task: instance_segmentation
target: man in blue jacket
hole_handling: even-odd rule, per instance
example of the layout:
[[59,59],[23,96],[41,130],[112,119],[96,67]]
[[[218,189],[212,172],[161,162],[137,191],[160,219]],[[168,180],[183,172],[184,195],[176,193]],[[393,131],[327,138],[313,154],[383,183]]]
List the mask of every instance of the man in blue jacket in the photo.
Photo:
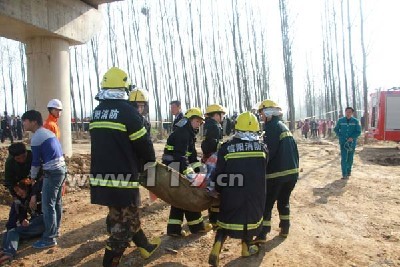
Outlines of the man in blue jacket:
[[348,179],[351,174],[352,167],[355,148],[357,143],[357,139],[361,133],[361,129],[359,121],[353,117],[354,109],[351,107],[347,107],[345,110],[345,117],[340,118],[336,124],[334,130],[339,139],[340,148],[341,152],[341,159],[342,179]]
[[41,113],[35,110],[29,110],[23,114],[22,119],[25,130],[33,132],[31,140],[32,157],[32,161],[30,173],[30,177],[38,183],[40,179],[39,172],[42,167],[44,175],[42,190],[42,206],[43,218],[45,229],[41,239],[34,243],[32,246],[37,249],[41,249],[51,247],[57,245],[56,239],[59,235],[59,231],[62,214],[62,189],[65,178],[66,167],[62,149],[59,141],[53,132],[44,128]]

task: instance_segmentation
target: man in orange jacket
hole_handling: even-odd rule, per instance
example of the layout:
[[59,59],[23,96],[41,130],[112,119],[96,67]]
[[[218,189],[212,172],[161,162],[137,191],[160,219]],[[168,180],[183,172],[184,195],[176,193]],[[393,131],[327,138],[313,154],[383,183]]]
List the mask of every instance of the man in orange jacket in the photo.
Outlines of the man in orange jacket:
[[63,107],[62,109],[62,104],[60,100],[56,99],[51,99],[48,103],[47,107],[49,112],[49,116],[48,117],[44,123],[43,127],[51,131],[55,134],[58,139],[60,139],[61,133],[60,135],[60,130],[58,124],[58,118],[60,117]]
[[[55,134],[58,140],[60,140],[61,134],[60,129],[58,125],[58,120],[61,114],[63,108],[62,106],[62,102],[58,99],[52,99],[48,102],[47,106],[49,113],[48,117],[44,122],[43,127],[49,130]],[[65,182],[62,186],[62,195],[64,196],[66,192],[66,189]]]

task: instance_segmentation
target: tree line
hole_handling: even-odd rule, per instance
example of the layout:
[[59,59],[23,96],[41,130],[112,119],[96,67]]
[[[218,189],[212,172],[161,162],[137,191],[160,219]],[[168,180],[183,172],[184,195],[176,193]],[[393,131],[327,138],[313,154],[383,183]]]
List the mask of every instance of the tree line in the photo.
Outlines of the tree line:
[[[296,53],[304,53],[293,48],[295,43],[293,30],[296,25],[296,15],[289,0],[277,0],[267,7],[276,8],[280,23],[270,24],[263,15],[265,6],[254,1],[193,1],[189,0],[157,1],[143,0],[139,1],[126,1],[103,5],[101,9],[104,16],[103,29],[85,45],[70,47],[70,68],[72,115],[77,121],[89,116],[96,103],[94,97],[99,89],[102,74],[111,66],[119,66],[127,71],[132,83],[149,91],[151,96],[150,111],[156,120],[171,119],[168,110],[170,100],[180,99],[186,108],[193,106],[204,107],[212,103],[219,103],[229,108],[229,112],[251,110],[257,102],[270,97],[271,67],[270,54],[278,52],[270,50],[268,43],[277,40],[271,40],[267,30],[277,26],[281,34],[280,41],[283,67],[281,71],[287,108],[287,120],[293,122],[290,127],[294,130],[294,121],[300,117],[324,116],[335,120],[346,104],[367,111],[367,80],[366,65],[367,53],[364,38],[362,0],[356,6],[352,0],[323,0],[321,10],[321,54],[322,86],[320,86],[311,64],[301,68],[296,65]],[[4,109],[14,114],[27,108],[26,56],[24,44],[1,38],[0,66]],[[304,84],[296,84],[293,78],[301,72],[305,73]],[[354,23],[359,26],[361,40],[354,40]],[[295,91],[302,92],[301,100],[295,104]],[[354,48],[354,41],[362,46],[361,56]],[[361,67],[354,62],[354,56],[363,58]],[[306,112],[295,112],[304,108]]]

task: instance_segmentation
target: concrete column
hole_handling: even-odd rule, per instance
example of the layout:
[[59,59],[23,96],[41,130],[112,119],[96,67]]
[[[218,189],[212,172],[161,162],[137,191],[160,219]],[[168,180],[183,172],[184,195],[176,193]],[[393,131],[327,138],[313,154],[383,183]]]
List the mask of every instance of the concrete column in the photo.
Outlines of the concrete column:
[[63,107],[63,111],[59,120],[59,124],[61,133],[61,145],[66,156],[72,156],[71,119],[70,90],[70,77],[69,46],[69,42],[63,39],[48,37],[36,37],[26,41],[27,69],[28,101],[28,109],[34,109],[40,111],[44,120],[48,117],[47,104],[50,99],[56,98],[62,101]]

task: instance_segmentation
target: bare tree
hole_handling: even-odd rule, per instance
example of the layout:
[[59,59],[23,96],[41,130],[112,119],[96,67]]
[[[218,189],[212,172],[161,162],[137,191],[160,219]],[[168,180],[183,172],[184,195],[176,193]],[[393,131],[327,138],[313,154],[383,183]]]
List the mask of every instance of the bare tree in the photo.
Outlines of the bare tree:
[[80,108],[80,118],[82,122],[83,120],[84,113],[83,108],[84,105],[83,98],[81,91],[83,90],[82,88],[80,76],[79,74],[80,72],[78,64],[77,53],[77,47],[74,47],[74,54],[76,79],[77,83],[79,100]]
[[369,123],[368,102],[368,94],[367,73],[367,56],[365,47],[364,34],[364,21],[362,4],[362,0],[359,1],[360,9],[360,22],[361,28],[360,26],[361,34],[361,45],[362,49],[363,69],[363,101],[364,107],[363,105],[364,111],[364,115],[363,113],[364,119],[364,124],[367,128]]
[[141,86],[143,86],[147,89],[149,89],[148,83],[147,80],[147,73],[145,63],[141,46],[140,38],[139,38],[141,35],[139,31],[140,30],[137,19],[139,16],[132,1],[127,2],[132,7],[130,8],[131,12],[128,12],[132,15],[131,16],[129,20],[132,21],[133,33],[135,40],[137,56],[138,60],[140,64],[135,64],[136,67],[137,65],[141,75],[140,74],[141,82]]
[[238,97],[239,111],[242,112],[243,108],[242,98],[243,94],[243,89],[241,83],[241,74],[240,70],[241,70],[240,64],[239,49],[237,45],[236,34],[237,36],[238,27],[236,21],[236,17],[238,16],[237,9],[237,2],[236,0],[232,0],[232,24],[231,28],[232,34],[232,39],[234,52],[235,64],[236,80],[238,91]]
[[[184,53],[182,39],[181,35],[180,30],[179,18],[177,8],[177,2],[176,0],[174,1],[175,5],[175,20],[177,31],[180,47],[182,70],[183,77],[184,89],[185,92],[189,92],[189,85],[186,67],[185,55]],[[185,103],[187,107],[190,107],[191,103],[190,95],[189,93],[185,93]]]
[[261,59],[262,57],[261,63],[262,67],[261,67],[262,87],[261,95],[261,99],[265,99],[269,97],[269,68],[266,51],[265,46],[265,34],[263,30],[261,33]]
[[355,110],[357,110],[356,90],[355,81],[354,67],[352,51],[352,35],[351,31],[352,27],[350,19],[350,9],[349,0],[347,0],[347,13],[348,31],[349,59],[351,75],[351,82],[352,100],[353,104],[352,105]]
[[202,83],[202,89],[198,88],[199,91],[204,93],[206,93],[202,95],[201,102],[201,106],[206,105],[207,107],[208,103],[208,96],[207,98],[203,97],[209,95],[208,76],[207,74],[205,61],[204,56],[203,38],[202,19],[201,5],[201,1],[198,2],[200,6],[198,10],[199,28],[199,47],[200,53],[201,67],[203,80]]
[[[337,75],[338,83],[338,92],[339,110],[341,111],[343,110],[342,97],[341,77],[340,67],[339,60],[338,43],[337,32],[336,13],[336,9],[334,4],[333,9],[333,17],[335,42],[336,58],[336,65],[337,71],[336,69]],[[337,112],[334,112],[334,119],[337,120]]]
[[313,94],[313,82],[310,77],[308,65],[308,62],[307,64],[306,83],[306,92],[305,96],[306,112],[307,117],[312,117],[314,116],[313,99],[315,99],[315,97]]
[[286,0],[280,0],[279,3],[281,22],[282,43],[283,47],[283,57],[285,73],[285,80],[289,110],[288,111],[289,127],[291,131],[295,131],[295,109],[294,105],[293,82],[293,76],[292,57],[291,42],[289,34],[289,27],[288,20],[287,5]]
[[[13,71],[13,67],[10,63],[10,66],[8,66],[8,74],[9,84],[11,99],[12,114],[15,115],[15,110],[14,91],[14,78]],[[8,62],[14,62],[15,60],[12,54],[12,52],[9,45],[7,44],[6,48],[8,57]]]
[[[89,88],[90,96],[90,111],[94,110],[93,109],[94,104],[93,101],[93,96],[94,98],[92,87],[93,87],[91,75],[90,71],[89,70],[88,75]],[[89,47],[87,44],[86,49],[87,63],[88,69],[90,69],[91,63],[90,58]],[[95,86],[98,87],[98,86],[99,85]]]
[[192,1],[189,1],[189,15],[190,25],[191,45],[193,61],[194,71],[193,80],[194,78],[194,87],[196,94],[196,100],[195,104],[196,106],[200,106],[200,98],[201,100],[200,94],[199,77],[197,65],[197,59],[196,48],[197,48],[194,41],[194,28],[193,24],[192,5]]
[[[343,3],[343,1],[345,0],[341,0],[341,17],[342,35],[342,47],[343,51],[342,55],[343,61],[343,70],[345,86],[346,105],[347,106],[349,106],[349,102],[348,85],[347,75],[346,64],[347,66],[346,57],[345,36],[344,16]],[[340,110],[339,114],[342,115],[343,115],[343,110]]]
[[160,98],[160,94],[158,86],[158,80],[156,64],[153,53],[152,38],[151,34],[150,21],[150,14],[148,9],[146,14],[142,12],[142,14],[146,16],[146,19],[148,31],[148,48],[150,52],[150,57],[152,64],[152,70],[153,90],[155,99],[156,115],[156,119],[161,121],[162,120],[161,107]]
[[[6,64],[1,64],[1,68],[3,84],[4,98],[4,111],[7,111],[7,102],[8,104],[7,97],[7,93],[5,80],[4,65]],[[0,62],[5,62],[4,57],[4,53],[0,53]]]
[[[165,8],[160,12],[162,12],[161,17],[161,22],[162,42],[164,51],[163,52],[163,63],[166,67],[167,72],[164,72],[164,78],[166,82],[168,85],[168,94],[166,94],[166,100],[167,102],[171,101],[173,93],[174,92],[172,82],[170,77],[174,75],[171,71],[171,65],[172,65],[168,57],[168,43],[165,24],[166,26],[166,18],[165,20],[166,15]],[[161,0],[157,1],[161,10],[162,7]],[[177,81],[175,78],[175,87],[177,87]],[[172,42],[171,38],[169,41]],[[173,49],[170,50],[173,51]]]
[[95,73],[96,77],[96,87],[100,90],[99,64],[99,52],[99,39],[98,35],[96,35],[90,40],[91,50],[94,62]]
[[27,82],[26,78],[25,57],[25,44],[21,43],[19,43],[20,62],[20,66],[21,74],[22,85],[24,96],[24,109],[27,110]]
[[74,79],[72,72],[72,64],[70,64],[70,90],[72,106],[72,110],[74,121],[75,121],[74,126],[77,131],[78,128],[78,124],[77,126],[78,118],[76,108],[76,103],[75,94],[73,89]]

